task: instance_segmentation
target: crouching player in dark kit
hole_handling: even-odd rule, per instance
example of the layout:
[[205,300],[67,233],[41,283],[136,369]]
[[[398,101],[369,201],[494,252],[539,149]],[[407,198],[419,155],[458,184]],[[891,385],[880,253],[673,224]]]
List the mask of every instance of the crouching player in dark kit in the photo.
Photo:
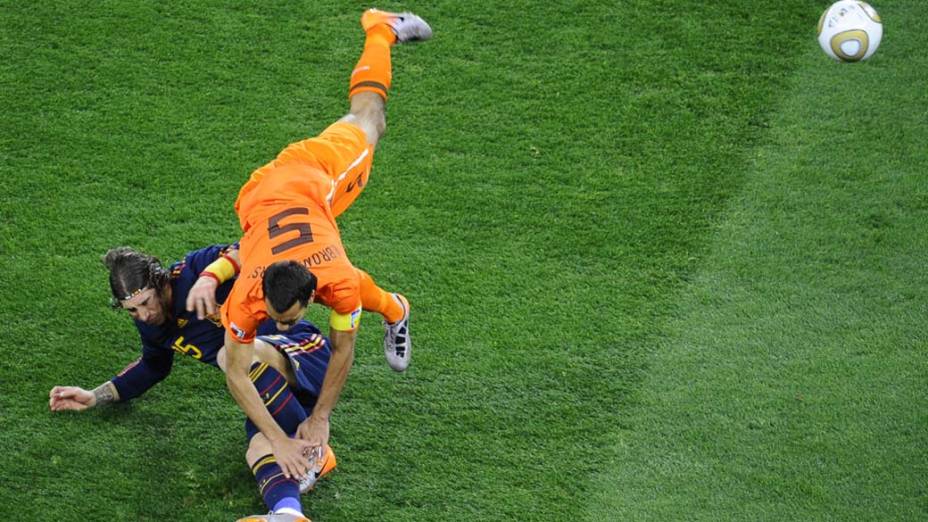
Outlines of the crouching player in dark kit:
[[[216,292],[216,301],[223,302],[232,288],[239,266],[236,246],[216,245],[189,253],[184,259],[165,269],[156,258],[124,247],[110,250],[103,259],[108,269],[114,308],[123,308],[133,318],[141,338],[142,356],[111,379],[91,391],[72,386],[55,386],[50,392],[49,406],[52,411],[80,411],[110,402],[127,401],[139,396],[170,374],[175,353],[183,354],[225,371],[224,330],[217,317],[198,319],[197,314],[186,310],[188,291],[201,275],[217,278],[220,284]],[[315,406],[330,357],[330,343],[314,325],[304,320],[289,324],[280,324],[269,320],[260,325],[249,376],[268,410],[279,425],[288,435],[293,436]],[[335,468],[335,457],[330,447],[310,467],[311,471],[300,480],[285,478],[274,457],[269,443],[250,420],[246,420],[245,427],[249,442],[246,457],[267,507],[282,518],[292,514],[292,520],[303,520],[300,494],[312,488],[318,478]]]

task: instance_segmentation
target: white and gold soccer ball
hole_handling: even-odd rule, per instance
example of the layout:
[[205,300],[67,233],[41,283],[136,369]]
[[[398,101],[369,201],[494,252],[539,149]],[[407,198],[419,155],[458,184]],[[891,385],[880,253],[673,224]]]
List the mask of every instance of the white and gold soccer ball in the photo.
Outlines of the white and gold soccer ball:
[[883,30],[881,18],[875,9],[866,2],[854,0],[839,0],[830,6],[822,15],[818,24],[818,41],[824,52],[834,59],[845,62],[853,62],[865,60],[874,54],[881,42]]

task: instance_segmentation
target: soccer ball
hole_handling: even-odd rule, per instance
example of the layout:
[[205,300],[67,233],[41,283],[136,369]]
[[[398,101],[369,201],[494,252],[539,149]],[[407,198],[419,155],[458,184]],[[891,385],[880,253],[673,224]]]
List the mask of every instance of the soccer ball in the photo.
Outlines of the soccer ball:
[[854,0],[839,0],[830,6],[822,15],[818,24],[818,41],[824,52],[834,59],[845,62],[853,62],[865,60],[874,54],[880,44],[883,30],[881,19],[876,10],[866,2]]

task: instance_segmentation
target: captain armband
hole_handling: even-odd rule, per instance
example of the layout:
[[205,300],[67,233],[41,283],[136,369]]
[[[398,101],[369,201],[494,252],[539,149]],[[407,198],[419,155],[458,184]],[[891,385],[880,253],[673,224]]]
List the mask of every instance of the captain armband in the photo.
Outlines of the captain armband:
[[337,312],[333,309],[330,316],[329,323],[330,327],[336,330],[343,331],[351,331],[356,329],[359,324],[363,308],[359,307],[357,309],[351,312],[343,314]]
[[200,274],[201,278],[203,276],[211,277],[221,284],[237,276],[240,270],[240,266],[229,256],[224,254],[207,266]]

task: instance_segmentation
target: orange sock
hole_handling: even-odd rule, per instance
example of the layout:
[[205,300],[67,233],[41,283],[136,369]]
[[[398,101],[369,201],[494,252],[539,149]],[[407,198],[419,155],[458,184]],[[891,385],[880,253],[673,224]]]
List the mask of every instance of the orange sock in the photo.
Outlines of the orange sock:
[[351,75],[349,86],[349,98],[360,92],[375,92],[386,100],[392,74],[391,67],[391,46],[396,41],[396,36],[390,27],[385,24],[377,24],[368,31],[362,54],[356,66]]
[[356,268],[360,278],[360,289],[363,309],[367,311],[373,311],[381,314],[388,323],[394,323],[402,318],[404,313],[403,308],[391,294],[378,287],[369,274],[362,270]]

